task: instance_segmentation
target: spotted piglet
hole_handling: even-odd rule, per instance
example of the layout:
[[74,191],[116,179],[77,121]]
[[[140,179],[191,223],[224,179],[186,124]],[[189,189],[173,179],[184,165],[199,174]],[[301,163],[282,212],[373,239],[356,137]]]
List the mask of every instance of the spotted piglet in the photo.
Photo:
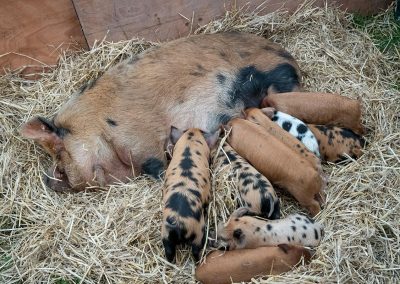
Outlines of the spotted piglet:
[[170,141],[175,145],[171,161],[166,171],[164,188],[163,193],[163,220],[161,234],[167,260],[171,262],[175,260],[176,246],[180,244],[187,244],[191,245],[193,257],[198,262],[201,250],[205,241],[205,216],[210,197],[210,175],[209,171],[210,149],[215,143],[218,138],[219,131],[213,134],[207,134],[198,129],[190,129],[184,132],[179,130],[174,127],[171,127]]
[[318,157],[320,157],[319,146],[317,140],[312,132],[309,127],[305,123],[298,119],[290,115],[276,110],[272,108],[265,108],[261,110],[273,121],[286,131],[299,140],[309,151],[313,153]]
[[318,246],[323,236],[323,226],[305,215],[297,214],[290,215],[283,219],[277,220],[264,220],[249,216],[245,216],[248,212],[248,208],[240,208],[233,212],[226,224],[219,224],[217,239],[219,240],[218,244],[225,247],[227,250],[231,250],[249,248],[255,248],[263,246],[272,246],[285,243],[287,244],[313,247]]
[[273,187],[267,178],[260,173],[244,159],[238,155],[234,149],[226,142],[223,145],[222,150],[214,157],[214,166],[215,170],[218,175],[229,173],[229,178],[234,179],[237,185],[240,196],[245,206],[255,215],[270,219],[279,219],[280,215],[280,203]]
[[[228,123],[227,127],[231,129],[227,141],[238,154],[248,161],[273,184],[285,189],[305,208],[314,216],[320,212],[320,205],[323,204],[323,190],[325,183],[319,171],[309,162],[306,159],[299,155],[259,125],[244,119],[235,118]],[[272,124],[279,128],[276,124]],[[295,139],[299,145],[300,143]]]
[[362,155],[362,148],[364,147],[365,143],[364,139],[349,129],[334,126],[316,125],[309,124],[311,125],[307,125],[314,134],[317,139],[322,159],[326,161],[334,162],[338,162],[345,159],[344,153],[355,159]]

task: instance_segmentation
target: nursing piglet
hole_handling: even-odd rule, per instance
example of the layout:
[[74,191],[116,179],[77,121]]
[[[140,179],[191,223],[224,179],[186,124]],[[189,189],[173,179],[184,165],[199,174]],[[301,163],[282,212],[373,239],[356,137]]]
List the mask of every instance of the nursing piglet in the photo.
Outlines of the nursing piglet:
[[217,175],[221,175],[229,173],[229,178],[235,181],[241,198],[245,206],[247,206],[252,213],[259,216],[270,219],[278,219],[280,216],[280,203],[273,187],[267,178],[261,174],[252,166],[248,162],[238,155],[234,149],[226,142],[223,145],[222,149],[214,159],[214,168]]
[[228,127],[232,128],[228,137],[228,143],[236,150],[239,155],[248,161],[262,174],[270,181],[274,184],[286,189],[294,198],[314,216],[320,211],[320,206],[322,193],[322,189],[324,182],[321,177],[319,172],[306,160],[300,156],[290,148],[272,135],[267,132],[259,125],[243,119],[235,118],[228,123]]
[[171,262],[174,260],[176,252],[176,246],[180,244],[187,244],[191,245],[193,257],[198,262],[201,250],[205,242],[205,216],[210,197],[210,174],[209,169],[210,149],[215,143],[218,138],[219,131],[212,135],[206,134],[198,129],[190,129],[183,133],[172,126],[170,138],[173,144],[175,144],[171,161],[166,171],[164,188],[163,193],[163,220],[161,234],[167,260]]
[[276,110],[272,108],[265,108],[261,110],[269,117],[269,118],[283,129],[289,133],[303,144],[309,151],[313,153],[318,157],[320,157],[319,146],[317,140],[312,132],[309,127],[305,123],[298,119],[290,115]]
[[364,139],[349,129],[334,126],[314,125],[307,125],[314,134],[317,139],[322,159],[326,161],[335,162],[341,161],[345,158],[344,153],[355,159],[360,157],[362,154],[362,148],[364,147],[365,143]]
[[289,114],[307,123],[323,125],[333,125],[348,128],[360,135],[364,134],[364,128],[361,123],[361,115],[362,113],[360,100],[351,99],[337,94],[321,93],[293,92],[288,93],[270,94],[263,100],[262,105],[264,107],[268,106],[274,108],[279,111]]
[[219,224],[217,233],[218,245],[224,247],[228,250],[242,249],[247,248],[255,248],[263,246],[271,246],[285,243],[287,244],[314,247],[318,246],[323,236],[323,226],[312,219],[306,216],[299,214],[290,215],[283,219],[275,220],[266,220],[244,215],[248,214],[248,209],[243,207],[233,212],[228,220],[225,224]]

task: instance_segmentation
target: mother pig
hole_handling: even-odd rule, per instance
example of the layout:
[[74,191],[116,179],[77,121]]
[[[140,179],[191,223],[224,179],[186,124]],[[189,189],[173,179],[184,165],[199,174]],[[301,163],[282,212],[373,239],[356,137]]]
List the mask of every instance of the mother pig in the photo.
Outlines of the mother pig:
[[54,160],[54,165],[49,171],[46,183],[55,190],[73,189],[80,190],[88,186],[103,186],[118,181],[127,181],[128,177],[136,176],[143,173],[157,178],[166,166],[165,145],[172,125],[179,129],[199,128],[206,132],[212,132],[232,118],[240,115],[243,108],[259,106],[267,92],[287,92],[300,90],[300,72],[297,64],[291,55],[279,46],[255,35],[238,33],[219,33],[221,34],[199,35],[173,41],[151,49],[134,58],[126,60],[110,69],[95,82],[89,84],[67,102],[53,119],[49,120],[41,117],[34,118],[21,127],[23,136],[33,139],[44,147]]

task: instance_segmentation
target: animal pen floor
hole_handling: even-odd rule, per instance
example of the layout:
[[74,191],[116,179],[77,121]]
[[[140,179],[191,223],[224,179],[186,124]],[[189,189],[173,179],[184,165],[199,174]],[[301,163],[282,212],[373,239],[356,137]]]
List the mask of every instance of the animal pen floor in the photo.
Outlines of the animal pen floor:
[[[194,283],[194,264],[187,249],[178,253],[176,265],[168,264],[164,257],[160,235],[161,205],[161,183],[141,177],[134,179],[129,183],[111,186],[109,190],[71,194],[58,194],[46,188],[41,179],[43,171],[49,166],[50,160],[40,147],[22,138],[18,131],[21,125],[34,115],[52,116],[74,91],[91,78],[98,76],[110,66],[132,54],[141,52],[153,44],[137,40],[114,43],[102,42],[90,51],[65,55],[61,59],[58,67],[37,81],[26,81],[11,74],[0,77],[0,142],[1,148],[0,173],[0,219],[1,223],[0,282],[5,283]],[[198,29],[195,33],[211,33],[230,30],[239,30],[263,35],[284,46],[298,61],[303,72],[305,89],[312,91],[333,92],[354,98],[361,97],[364,108],[363,121],[368,130],[366,138],[368,143],[364,154],[359,160],[344,164],[325,164],[324,169],[329,177],[326,206],[316,219],[325,225],[325,236],[311,263],[279,276],[253,279],[254,283],[394,283],[400,282],[400,102],[399,84],[400,60],[380,52],[367,34],[355,28],[350,15],[335,9],[310,8],[306,5],[292,15],[280,12],[259,16],[244,11],[227,13],[224,17]],[[218,220],[225,220],[233,210],[236,202],[230,195],[238,196],[234,183],[227,182],[226,177],[214,174],[213,199],[209,208],[209,224],[211,229]],[[293,199],[278,192],[281,196],[283,215],[303,211]],[[386,24],[390,16],[389,12],[382,16],[377,24]]]

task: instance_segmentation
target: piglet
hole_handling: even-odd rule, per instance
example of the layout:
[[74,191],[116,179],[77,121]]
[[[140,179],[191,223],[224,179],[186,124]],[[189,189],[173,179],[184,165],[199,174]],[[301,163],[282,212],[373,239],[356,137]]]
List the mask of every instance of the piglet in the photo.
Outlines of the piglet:
[[322,174],[322,169],[320,161],[318,157],[317,157],[311,152],[299,141],[294,137],[286,131],[281,128],[268,117],[268,111],[255,108],[250,108],[245,111],[246,115],[246,119],[261,126],[264,130],[278,139],[285,144],[300,156],[309,162],[311,166]]
[[295,245],[314,247],[318,246],[323,236],[323,226],[307,216],[299,214],[292,214],[283,219],[275,220],[265,220],[245,215],[249,213],[249,209],[242,207],[233,212],[228,220],[225,224],[220,223],[218,227],[217,237],[218,241],[216,244],[230,250],[249,248],[255,248],[263,246],[271,246],[285,243]]
[[228,123],[228,126],[231,130],[228,138],[228,142],[237,153],[252,164],[256,169],[275,185],[277,185],[287,190],[304,207],[314,216],[320,212],[320,203],[322,203],[322,190],[324,183],[319,172],[306,160],[300,156],[290,148],[275,137],[267,132],[259,125],[243,119],[235,118]]
[[355,133],[349,129],[334,126],[314,125],[310,124],[308,126],[313,133],[317,139],[319,146],[321,156],[325,161],[336,162],[343,160],[345,158],[344,153],[355,159],[360,157],[362,154],[362,149],[365,144],[365,140],[360,136]]
[[269,117],[269,118],[283,129],[289,133],[303,144],[309,151],[313,153],[318,157],[320,157],[319,146],[317,140],[307,124],[296,118],[290,115],[276,110],[272,108],[265,108],[261,110]]
[[204,284],[228,284],[235,282],[250,281],[253,277],[267,275],[277,275],[289,271],[295,266],[299,264],[303,257],[305,263],[309,263],[311,258],[311,252],[307,248],[292,245],[282,244],[281,245],[270,247],[262,247],[255,249],[246,249],[230,251],[214,251],[207,255],[204,263],[198,265],[195,272],[195,276],[197,280]]
[[180,244],[187,244],[191,245],[193,257],[198,262],[201,250],[205,242],[205,216],[210,197],[210,174],[209,170],[210,148],[214,145],[218,138],[219,131],[211,135],[204,133],[198,129],[190,129],[184,132],[179,130],[174,127],[171,127],[170,141],[175,144],[171,161],[166,171],[163,193],[163,218],[161,234],[167,260],[170,262],[174,261],[176,250],[176,246]]
[[269,95],[262,101],[262,107],[272,107],[279,111],[289,114],[307,123],[323,125],[333,125],[348,128],[360,135],[364,134],[364,128],[361,123],[361,115],[362,113],[360,100],[351,99],[337,94],[323,93],[292,92],[288,93],[278,93]]
[[280,202],[272,185],[267,178],[260,173],[244,159],[238,155],[234,149],[229,144],[225,142],[222,147],[222,148],[214,158],[214,168],[217,175],[223,175],[229,172],[229,178],[234,180],[244,205],[248,207],[252,214],[270,219],[278,219],[280,216]]

